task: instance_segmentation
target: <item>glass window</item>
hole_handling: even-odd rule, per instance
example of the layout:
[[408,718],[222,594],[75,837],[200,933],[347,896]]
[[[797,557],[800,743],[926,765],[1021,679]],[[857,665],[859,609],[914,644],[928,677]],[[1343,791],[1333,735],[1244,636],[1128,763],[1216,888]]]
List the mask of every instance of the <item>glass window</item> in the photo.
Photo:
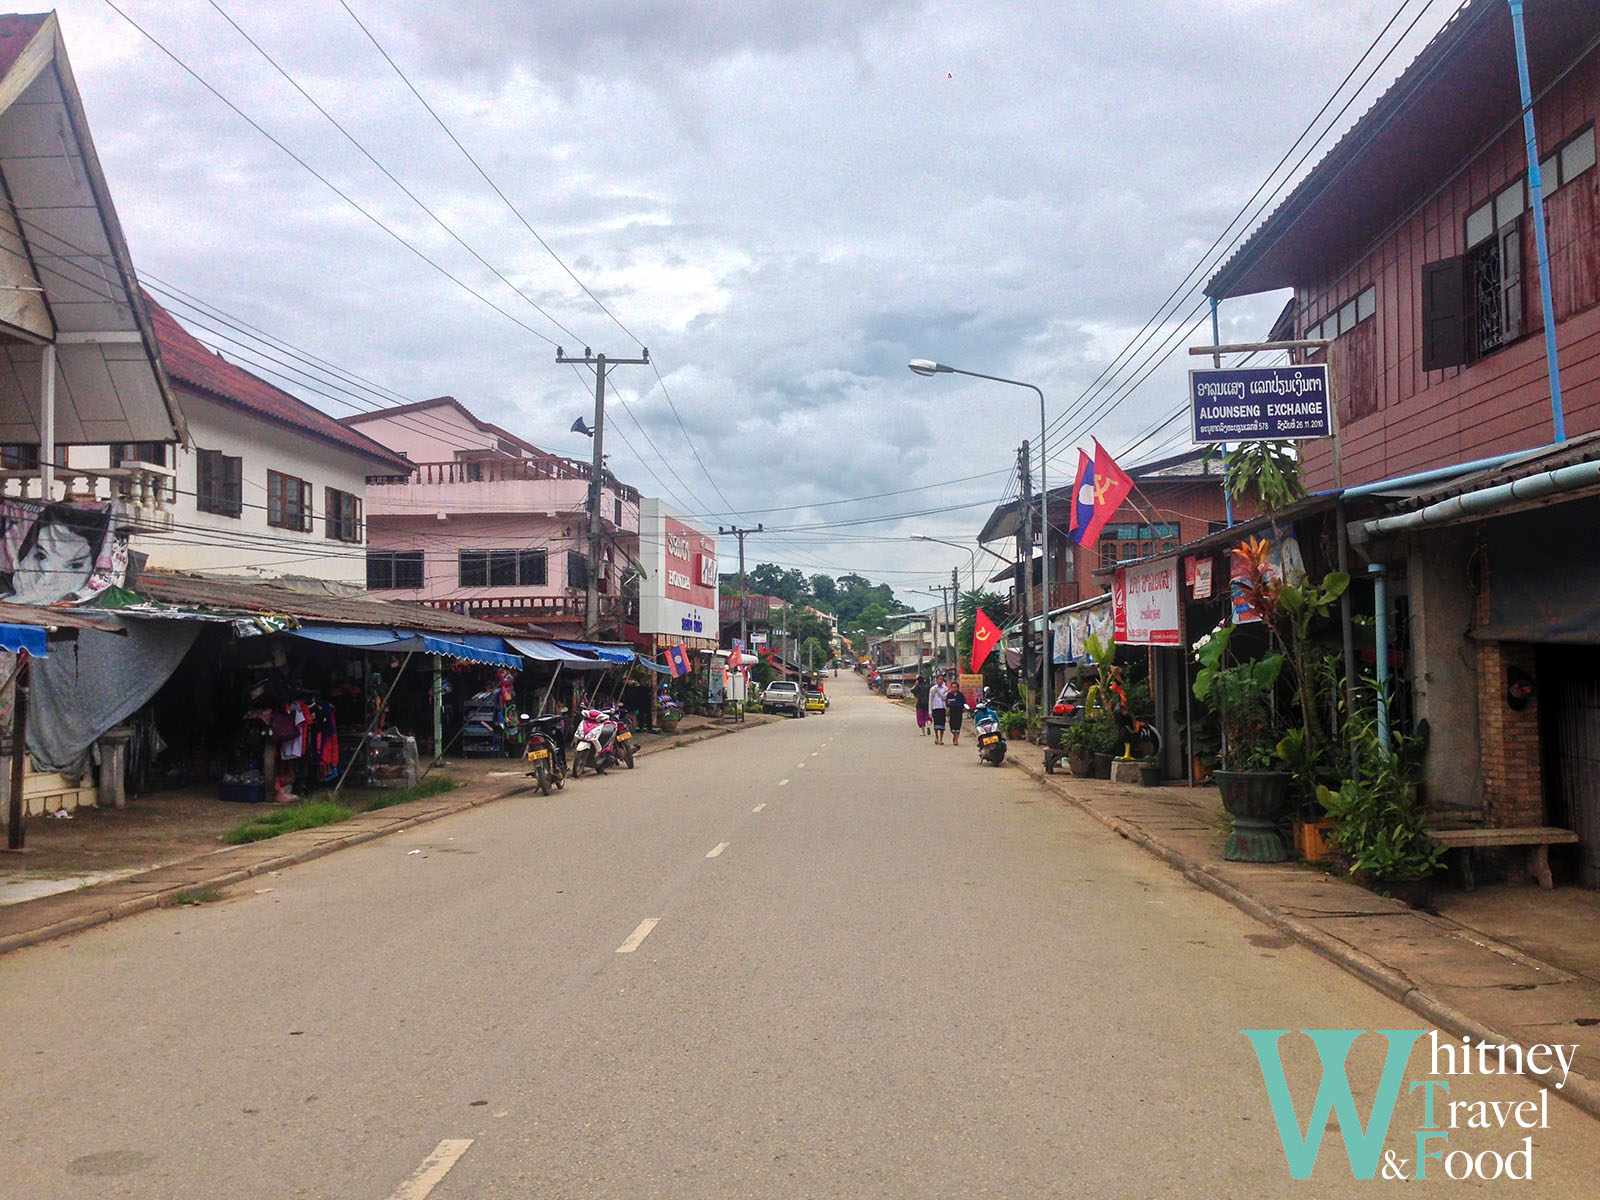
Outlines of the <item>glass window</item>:
[[1356,300],[1356,318],[1359,323],[1374,315],[1376,303],[1376,291],[1375,286],[1370,286],[1359,294]]
[[1491,237],[1495,228],[1492,204],[1485,204],[1468,215],[1466,223],[1466,241],[1469,248]]
[[518,552],[518,581],[521,586],[544,586],[547,582],[547,551],[541,550],[525,550]]
[[200,511],[237,518],[242,515],[242,457],[224,455],[221,451],[199,449],[197,453],[197,507]]
[[301,531],[310,531],[312,518],[311,489],[309,482],[277,472],[268,470],[268,526]]
[[488,587],[489,572],[487,551],[476,551],[460,550],[458,554],[458,584],[462,587]]
[[1496,228],[1503,227],[1518,218],[1527,207],[1526,195],[1523,179],[1519,178],[1515,183],[1501,192],[1496,198],[1494,203]]
[[1573,139],[1559,151],[1561,184],[1564,184],[1596,164],[1596,151],[1593,126]]
[[423,551],[369,551],[367,555],[367,588],[371,590],[419,588],[423,586]]
[[1345,303],[1338,311],[1338,330],[1341,335],[1353,329],[1357,323],[1356,314],[1356,302],[1352,300]]
[[1550,157],[1542,161],[1540,165],[1541,187],[1546,194],[1560,186],[1558,154],[1553,153]]
[[331,487],[325,489],[325,516],[326,536],[330,539],[352,542],[362,541],[361,522],[361,500],[354,495]]

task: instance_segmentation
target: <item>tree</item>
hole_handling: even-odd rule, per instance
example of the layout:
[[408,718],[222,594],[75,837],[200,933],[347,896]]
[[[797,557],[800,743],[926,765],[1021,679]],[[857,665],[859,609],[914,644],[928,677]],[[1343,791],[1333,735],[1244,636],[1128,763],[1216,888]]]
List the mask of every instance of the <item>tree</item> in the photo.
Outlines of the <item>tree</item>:
[[835,580],[830,576],[823,574],[817,574],[810,577],[810,593],[815,599],[831,606],[836,599],[838,590]]
[[807,595],[807,580],[799,570],[793,568],[786,570],[775,564],[759,563],[747,575],[749,590],[753,593],[777,597],[791,603],[797,602]]

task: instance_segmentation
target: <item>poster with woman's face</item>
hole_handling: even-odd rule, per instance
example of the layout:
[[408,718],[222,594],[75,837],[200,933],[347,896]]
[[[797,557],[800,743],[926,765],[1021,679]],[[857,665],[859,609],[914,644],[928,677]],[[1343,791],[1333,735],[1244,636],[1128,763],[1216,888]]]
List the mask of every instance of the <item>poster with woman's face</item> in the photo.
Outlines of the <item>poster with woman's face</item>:
[[79,603],[93,598],[110,586],[120,586],[126,576],[128,549],[126,536],[118,534],[112,526],[112,505],[108,503],[68,504],[10,500],[0,503],[0,599],[26,604]]

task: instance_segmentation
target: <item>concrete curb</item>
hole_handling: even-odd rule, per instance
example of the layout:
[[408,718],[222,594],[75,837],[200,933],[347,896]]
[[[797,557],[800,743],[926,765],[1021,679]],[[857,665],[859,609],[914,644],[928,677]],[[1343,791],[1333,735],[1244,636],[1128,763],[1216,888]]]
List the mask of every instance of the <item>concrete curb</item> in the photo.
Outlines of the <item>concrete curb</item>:
[[[399,815],[375,828],[358,829],[299,849],[230,868],[211,875],[126,898],[37,928],[0,937],[1,955],[171,904],[178,895],[203,889],[221,889],[330,855],[336,851],[366,843],[534,790],[532,783],[517,783],[484,789],[484,794],[455,799],[428,798],[413,803],[436,805],[431,810],[407,816]],[[674,743],[657,745],[637,751],[638,757],[683,747],[761,726],[762,722],[693,731]],[[106,887],[137,885],[137,875],[117,881]],[[322,826],[301,833],[337,830],[338,826]],[[202,861],[204,856],[157,869]],[[277,839],[256,843],[267,848]],[[354,821],[371,814],[358,814]]]
[[[1007,761],[1114,832],[1172,867],[1198,886],[1214,894],[1257,921],[1288,936],[1445,1031],[1492,1044],[1519,1045],[1518,1040],[1475,1019],[1461,1009],[1429,993],[1396,968],[1256,898],[1217,876],[1208,866],[1163,843],[1139,827],[1098,808],[1093,802],[1070,793],[1042,770],[1015,757]],[[1547,1072],[1524,1071],[1529,1078],[1549,1087],[1557,1096],[1590,1115],[1600,1119],[1600,1083],[1576,1071],[1570,1072],[1563,1087],[1555,1087],[1559,1077]]]

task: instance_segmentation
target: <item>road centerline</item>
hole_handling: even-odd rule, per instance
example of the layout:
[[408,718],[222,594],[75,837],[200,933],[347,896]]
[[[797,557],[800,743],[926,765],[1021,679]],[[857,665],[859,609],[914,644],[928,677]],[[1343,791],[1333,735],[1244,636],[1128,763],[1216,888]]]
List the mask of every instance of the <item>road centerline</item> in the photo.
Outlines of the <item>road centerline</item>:
[[424,1200],[473,1143],[473,1139],[443,1139],[423,1162],[391,1195],[390,1200]]
[[660,922],[661,918],[647,918],[639,924],[628,938],[615,952],[619,954],[633,953]]
[[705,855],[708,858],[715,858],[720,856],[728,847],[731,844],[727,842],[721,842]]

